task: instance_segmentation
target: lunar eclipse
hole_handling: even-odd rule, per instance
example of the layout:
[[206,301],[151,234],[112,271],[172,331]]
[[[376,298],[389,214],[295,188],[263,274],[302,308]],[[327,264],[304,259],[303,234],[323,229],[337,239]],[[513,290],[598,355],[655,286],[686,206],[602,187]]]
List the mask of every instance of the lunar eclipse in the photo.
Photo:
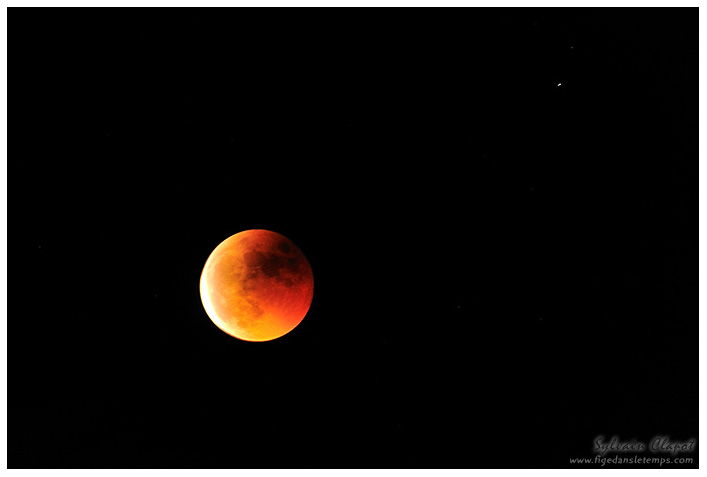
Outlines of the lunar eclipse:
[[219,244],[207,259],[200,280],[200,292],[203,305],[210,319],[225,333],[245,341],[269,341],[280,337],[291,331],[301,322],[308,311],[313,297],[313,276],[311,266],[299,248],[287,238],[275,232],[259,229],[244,231],[231,236]]

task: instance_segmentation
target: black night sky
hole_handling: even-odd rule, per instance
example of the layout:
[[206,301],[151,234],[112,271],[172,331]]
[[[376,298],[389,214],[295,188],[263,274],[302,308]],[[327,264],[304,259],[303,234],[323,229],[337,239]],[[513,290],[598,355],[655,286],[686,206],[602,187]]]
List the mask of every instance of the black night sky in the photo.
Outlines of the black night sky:
[[[681,442],[698,436],[698,203],[698,9],[598,9],[316,10],[14,9],[10,11],[11,112],[9,177],[8,466],[14,468],[503,468],[577,467],[568,458],[591,457],[596,436],[646,441],[659,434]],[[281,339],[264,343],[243,342],[224,334],[207,317],[199,296],[199,275],[210,252],[227,236],[252,228],[269,229],[289,237],[311,261],[315,283],[313,305],[301,325]]]

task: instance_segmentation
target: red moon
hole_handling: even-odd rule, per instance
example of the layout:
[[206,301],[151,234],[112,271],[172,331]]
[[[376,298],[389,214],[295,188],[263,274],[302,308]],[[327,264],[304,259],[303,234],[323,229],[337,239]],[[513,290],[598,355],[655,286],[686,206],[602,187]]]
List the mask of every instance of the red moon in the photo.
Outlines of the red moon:
[[247,341],[269,341],[280,337],[291,331],[301,322],[308,311],[313,297],[313,278],[311,266],[299,248],[284,236],[271,231],[258,229],[244,231],[231,236],[218,245],[208,257],[200,278],[200,292],[203,305],[209,317],[221,330],[234,337]]

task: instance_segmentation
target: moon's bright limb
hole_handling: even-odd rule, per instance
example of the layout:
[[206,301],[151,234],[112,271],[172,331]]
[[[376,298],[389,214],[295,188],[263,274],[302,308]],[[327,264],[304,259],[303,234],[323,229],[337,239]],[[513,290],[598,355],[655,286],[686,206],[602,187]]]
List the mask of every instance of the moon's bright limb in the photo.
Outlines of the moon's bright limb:
[[200,279],[200,292],[203,305],[209,317],[222,330],[232,336],[247,341],[268,341],[281,337],[296,327],[308,312],[313,296],[313,277],[310,264],[297,246],[284,236],[271,231],[258,229],[244,231],[231,236],[216,247],[207,260]]

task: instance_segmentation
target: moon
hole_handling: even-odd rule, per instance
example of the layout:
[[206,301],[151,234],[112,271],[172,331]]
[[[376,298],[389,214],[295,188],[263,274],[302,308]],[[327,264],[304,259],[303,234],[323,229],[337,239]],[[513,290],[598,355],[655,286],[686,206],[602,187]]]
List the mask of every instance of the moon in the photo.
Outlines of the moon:
[[300,249],[285,236],[268,230],[256,229],[243,231],[229,237],[218,245],[207,259],[200,278],[200,291],[202,303],[209,318],[224,332],[241,340],[259,342],[276,339],[292,331],[303,319],[309,310],[313,296],[313,276],[311,266]]

